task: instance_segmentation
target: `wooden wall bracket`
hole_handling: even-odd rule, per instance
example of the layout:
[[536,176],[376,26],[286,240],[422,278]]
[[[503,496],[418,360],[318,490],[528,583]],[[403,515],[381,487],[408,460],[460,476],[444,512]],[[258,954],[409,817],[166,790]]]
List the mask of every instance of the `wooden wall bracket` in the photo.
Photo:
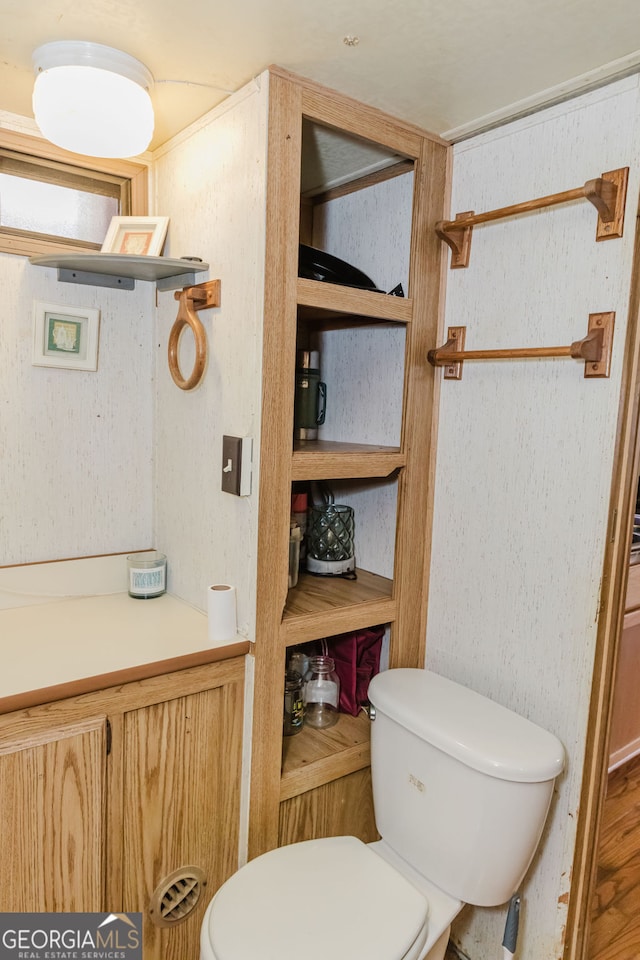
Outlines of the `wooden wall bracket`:
[[624,213],[629,167],[601,174],[600,178],[589,180],[581,187],[478,214],[472,212],[457,214],[454,220],[436,222],[435,229],[436,235],[452,249],[450,269],[467,267],[469,263],[472,230],[474,225],[488,222],[578,199],[587,199],[598,211],[596,241],[623,237]]
[[434,366],[445,366],[444,379],[461,379],[463,362],[467,360],[492,360],[513,359],[568,358],[583,360],[585,364],[584,377],[589,378],[600,378],[609,377],[615,317],[615,312],[589,314],[588,332],[585,337],[566,346],[495,349],[468,351],[464,350],[466,327],[448,327],[448,341],[440,347],[428,352],[427,359]]
[[[220,305],[220,280],[213,280],[191,287],[186,287],[181,291],[175,291],[174,298],[179,301],[177,318],[171,330],[168,345],[168,359],[169,369],[173,380],[180,389],[191,390],[200,382],[206,365],[207,353],[207,343],[205,330],[196,314],[196,311]],[[181,333],[185,326],[189,326],[194,336],[196,355],[193,370],[187,379],[183,377],[179,365],[178,346]]]

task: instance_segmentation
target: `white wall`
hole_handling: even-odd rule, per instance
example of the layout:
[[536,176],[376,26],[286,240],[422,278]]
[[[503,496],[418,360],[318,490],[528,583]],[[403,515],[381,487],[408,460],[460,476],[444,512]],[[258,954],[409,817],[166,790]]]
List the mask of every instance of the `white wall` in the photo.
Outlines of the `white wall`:
[[[153,286],[139,283],[133,292],[57,282],[57,270],[32,266],[25,257],[0,253],[0,561],[0,565],[109,553],[149,547],[152,539],[152,420],[151,385],[153,356]],[[64,306],[98,307],[101,313],[98,371],[92,372],[32,366],[33,300]]]
[[[406,330],[403,324],[362,324],[357,327],[324,331],[317,334],[316,345],[321,351],[322,378],[327,382],[327,421],[319,430],[320,439],[400,446]],[[413,174],[409,173],[314,206],[313,244],[363,271],[380,290],[387,291],[401,283],[407,297],[413,196]],[[397,477],[371,481],[347,482],[334,481],[330,485],[337,501],[354,507],[356,558],[358,566],[387,577],[393,577],[393,569],[397,500]]]
[[[441,392],[426,665],[493,698],[554,732],[565,743],[567,758],[541,851],[525,883],[519,960],[548,960],[561,956],[574,843],[597,622],[596,614],[605,538],[638,194],[638,80],[634,77],[455,147],[452,211],[482,211],[576,187],[608,170],[631,167],[624,239],[595,243],[596,212],[586,200],[474,228],[469,268],[447,272],[446,325],[467,325],[467,348],[566,344],[585,335],[589,312],[617,311],[611,379],[583,380],[583,365],[571,360],[466,363],[462,382],[443,381]],[[473,960],[499,955],[505,910],[466,910],[454,928],[455,939]]]
[[[237,586],[239,629],[253,640],[255,627],[258,475],[265,240],[267,76],[232,97],[155,154],[156,211],[171,218],[169,256],[198,256],[210,264],[210,271],[197,279],[221,279],[221,307],[198,312],[208,339],[208,362],[201,384],[192,391],[181,391],[172,381],[167,364],[167,341],[178,311],[172,294],[160,294],[156,335],[155,425],[156,429],[155,512],[155,544],[168,555],[169,590],[198,607],[206,608],[206,586],[220,581]],[[240,498],[221,492],[222,435],[253,436],[255,457],[251,497]],[[193,364],[192,339],[189,330],[181,340],[181,368],[186,376]]]

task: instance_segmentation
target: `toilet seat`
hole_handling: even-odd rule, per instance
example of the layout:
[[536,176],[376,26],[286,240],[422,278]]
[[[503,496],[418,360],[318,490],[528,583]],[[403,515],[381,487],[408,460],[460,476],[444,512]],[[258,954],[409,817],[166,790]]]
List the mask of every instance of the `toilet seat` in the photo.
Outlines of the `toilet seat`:
[[339,837],[307,841],[278,848],[246,864],[220,888],[208,908],[202,928],[201,960],[280,960],[288,955],[304,956],[305,960],[351,960],[355,957],[365,957],[369,960],[412,960],[419,957],[427,937],[429,904],[425,897],[391,865],[355,837]]

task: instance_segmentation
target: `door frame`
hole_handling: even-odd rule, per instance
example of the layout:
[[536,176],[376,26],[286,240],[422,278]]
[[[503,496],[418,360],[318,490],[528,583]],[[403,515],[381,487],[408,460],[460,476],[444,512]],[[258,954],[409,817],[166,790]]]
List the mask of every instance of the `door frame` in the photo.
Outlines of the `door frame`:
[[608,748],[616,667],[624,614],[634,510],[640,467],[640,442],[638,436],[640,417],[640,221],[635,217],[636,226],[629,305],[609,505],[608,533],[604,557],[600,596],[599,617],[588,719],[586,743],[564,950],[564,960],[587,960],[593,896],[595,891],[598,845],[608,774]]

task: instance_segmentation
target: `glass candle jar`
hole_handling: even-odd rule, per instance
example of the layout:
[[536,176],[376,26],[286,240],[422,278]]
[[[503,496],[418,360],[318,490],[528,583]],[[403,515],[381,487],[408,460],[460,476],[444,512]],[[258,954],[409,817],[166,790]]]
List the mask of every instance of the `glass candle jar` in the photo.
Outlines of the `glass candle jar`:
[[156,551],[146,551],[127,556],[129,585],[128,590],[129,596],[138,599],[147,599],[159,596],[166,592],[166,573],[167,559],[165,555]]
[[340,685],[339,679],[335,671],[335,663],[332,657],[324,656],[318,656],[310,658],[309,665],[309,673],[304,688],[304,717],[305,723],[314,728],[325,728],[333,726],[338,721],[338,712]]
[[301,675],[295,671],[288,671],[285,676],[284,708],[283,717],[283,735],[290,736],[299,733],[303,725],[304,711],[302,690],[303,686]]

